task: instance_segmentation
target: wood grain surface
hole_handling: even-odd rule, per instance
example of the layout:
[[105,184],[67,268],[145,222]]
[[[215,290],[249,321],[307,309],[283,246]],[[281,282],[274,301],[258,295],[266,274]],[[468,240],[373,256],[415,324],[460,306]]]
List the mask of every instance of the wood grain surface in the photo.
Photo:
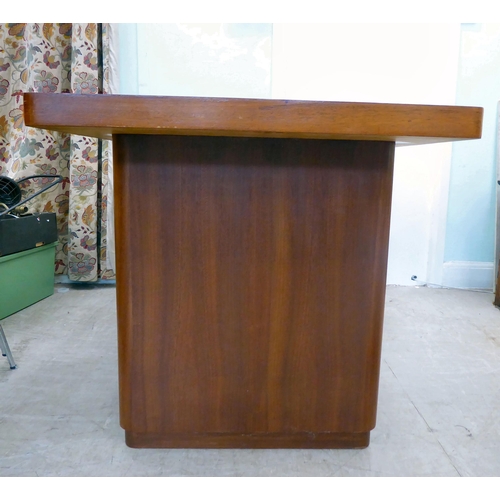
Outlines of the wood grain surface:
[[134,448],[239,448],[268,449],[285,448],[308,449],[347,449],[366,448],[370,441],[370,432],[356,433],[334,433],[328,432],[322,433],[304,432],[282,433],[192,433],[169,434],[137,433],[126,430],[125,435],[127,445]]
[[245,138],[119,135],[114,138],[117,253],[117,288],[121,423],[130,446],[278,447],[337,447],[368,445],[369,431],[375,426],[388,245],[394,143],[382,142]]
[[111,139],[113,134],[148,134],[302,138],[328,139],[373,140],[420,144],[481,137],[483,108],[473,107],[371,103],[326,102],[306,101],[185,97],[61,94],[24,93],[25,125],[80,135]]

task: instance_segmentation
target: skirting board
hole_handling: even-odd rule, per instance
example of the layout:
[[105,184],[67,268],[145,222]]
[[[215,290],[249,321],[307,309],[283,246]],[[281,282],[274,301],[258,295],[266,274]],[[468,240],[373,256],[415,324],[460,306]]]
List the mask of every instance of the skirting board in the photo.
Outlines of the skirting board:
[[100,279],[95,281],[78,281],[70,280],[67,275],[60,274],[56,274],[54,277],[54,283],[57,284],[80,285],[111,285],[116,286],[116,280],[104,280]]
[[493,290],[494,286],[494,279],[495,269],[494,262],[460,261],[450,261],[443,264],[443,287],[489,290]]

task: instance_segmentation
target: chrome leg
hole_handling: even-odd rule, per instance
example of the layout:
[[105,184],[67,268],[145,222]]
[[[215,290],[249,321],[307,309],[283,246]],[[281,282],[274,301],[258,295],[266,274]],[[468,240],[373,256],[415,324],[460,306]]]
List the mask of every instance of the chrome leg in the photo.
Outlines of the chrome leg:
[[6,356],[11,368],[12,369],[16,368],[16,366],[6,338],[3,329],[1,325],[0,326],[0,349],[2,353],[3,356]]

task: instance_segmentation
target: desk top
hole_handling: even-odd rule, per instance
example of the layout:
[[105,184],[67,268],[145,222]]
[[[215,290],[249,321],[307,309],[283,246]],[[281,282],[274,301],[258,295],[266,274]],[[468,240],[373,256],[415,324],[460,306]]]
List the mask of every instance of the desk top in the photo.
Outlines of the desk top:
[[79,135],[109,139],[116,134],[186,135],[354,140],[396,141],[401,144],[423,144],[468,139],[481,138],[483,109],[479,107],[307,101],[260,99],[102,95],[24,93],[25,124],[29,126]]

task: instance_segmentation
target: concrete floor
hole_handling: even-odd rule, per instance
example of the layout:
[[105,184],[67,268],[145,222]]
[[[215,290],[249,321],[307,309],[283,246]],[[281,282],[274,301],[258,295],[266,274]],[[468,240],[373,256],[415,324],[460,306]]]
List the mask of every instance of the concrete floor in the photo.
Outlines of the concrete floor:
[[10,370],[6,358],[0,358],[0,476],[114,476],[249,476],[253,477],[272,476],[406,476],[500,476],[500,310],[492,306],[493,294],[419,287],[388,287],[377,427],[372,431],[370,448],[362,450],[140,450],[127,448],[118,420],[117,361],[115,307],[115,290],[113,286],[77,286],[56,284],[55,295],[1,321],[19,369]]

